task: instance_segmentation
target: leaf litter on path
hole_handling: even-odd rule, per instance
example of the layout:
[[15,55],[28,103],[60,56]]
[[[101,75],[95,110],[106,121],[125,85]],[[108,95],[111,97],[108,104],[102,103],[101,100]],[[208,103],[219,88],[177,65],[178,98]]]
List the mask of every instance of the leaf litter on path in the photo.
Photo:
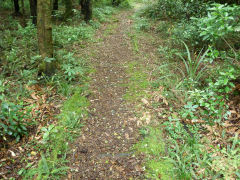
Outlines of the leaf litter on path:
[[[141,166],[144,157],[139,156],[135,156],[131,149],[134,144],[138,141],[139,137],[138,130],[141,125],[142,120],[136,117],[134,113],[134,105],[125,101],[123,97],[126,92],[128,87],[120,84],[128,84],[129,79],[124,65],[134,60],[136,57],[130,43],[131,39],[125,34],[131,30],[128,17],[132,13],[124,11],[116,16],[119,20],[118,24],[112,33],[106,36],[103,34],[108,25],[102,27],[99,31],[97,36],[104,40],[88,48],[88,52],[94,48],[97,55],[92,58],[92,63],[97,71],[92,76],[93,80],[89,89],[93,92],[89,98],[91,103],[90,110],[90,115],[84,124],[82,134],[72,146],[73,154],[69,164],[70,170],[67,179],[143,179],[144,170]],[[151,120],[150,113],[146,112],[145,118],[149,124]],[[143,100],[146,104],[148,100]]]

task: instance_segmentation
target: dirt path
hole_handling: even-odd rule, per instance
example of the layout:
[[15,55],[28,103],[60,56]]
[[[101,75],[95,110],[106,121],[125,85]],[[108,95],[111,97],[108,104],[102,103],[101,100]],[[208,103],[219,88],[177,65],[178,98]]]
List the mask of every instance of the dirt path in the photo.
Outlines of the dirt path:
[[90,180],[99,179],[143,179],[143,171],[141,167],[141,163],[142,159],[133,155],[131,148],[138,140],[138,128],[134,112],[134,106],[128,103],[123,99],[123,95],[126,93],[127,87],[122,84],[128,84],[128,75],[125,67],[127,63],[137,59],[131,44],[131,40],[127,34],[130,30],[131,26],[130,16],[132,12],[122,12],[117,15],[115,21],[109,24],[104,25],[99,31],[97,37],[102,40],[89,49],[95,49],[96,57],[91,60],[96,70],[92,78],[91,88],[92,94],[90,97],[91,107],[90,106],[91,113],[82,130],[82,136],[78,139],[74,145],[75,150],[74,150],[71,162],[71,168],[72,172],[68,175],[68,179],[86,179]]

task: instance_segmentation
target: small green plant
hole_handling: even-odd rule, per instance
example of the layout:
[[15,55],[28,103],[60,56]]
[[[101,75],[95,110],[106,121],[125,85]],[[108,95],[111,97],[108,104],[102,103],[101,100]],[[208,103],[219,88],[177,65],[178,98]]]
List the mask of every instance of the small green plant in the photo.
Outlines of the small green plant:
[[202,65],[209,50],[206,50],[202,55],[202,51],[201,50],[197,57],[192,57],[190,52],[188,46],[183,42],[187,52],[187,57],[186,61],[185,58],[180,54],[178,54],[181,59],[183,60],[185,66],[186,72],[186,76],[183,72],[183,74],[185,77],[186,78],[193,81],[194,82],[198,82],[199,80],[203,75],[204,71],[206,68],[206,66],[202,67]]
[[201,90],[199,89],[195,89],[191,91],[188,92],[190,102],[188,102],[187,106],[186,104],[182,110],[182,118],[187,118],[191,120],[195,120],[200,119],[204,120],[208,124],[212,125],[215,123],[221,123],[228,118],[229,112],[227,111],[228,107],[225,102],[228,97],[228,93],[231,92],[234,87],[234,84],[230,81],[235,79],[236,77],[236,73],[233,67],[232,67],[230,68],[229,68],[225,71],[221,71],[219,72],[219,76],[216,81],[209,80],[208,86]]
[[135,28],[138,30],[144,31],[148,31],[150,29],[150,25],[149,20],[143,17],[140,17],[136,18],[137,22],[136,20]]
[[0,80],[0,100],[4,101],[2,100],[4,100],[4,95],[5,97],[4,93],[6,89],[6,85],[3,80]]
[[64,69],[65,78],[66,80],[71,81],[76,78],[77,75],[82,75],[83,73],[82,69],[81,69],[78,67],[74,67],[73,65],[69,64],[64,64],[62,67],[63,71]]
[[[164,122],[166,129],[170,136],[168,140],[168,154],[171,161],[174,165],[174,171],[179,179],[203,179],[207,177],[213,177],[217,174],[211,169],[211,163],[213,158],[211,153],[207,152],[207,151],[200,141],[199,128],[197,125],[189,126],[191,125],[185,125],[176,117],[170,116],[168,121]],[[198,107],[194,107],[189,102],[188,106],[190,110],[194,110]],[[204,169],[204,171],[200,170]]]
[[[35,179],[38,180],[56,179],[60,179],[58,178],[62,175],[66,175],[66,172],[69,168],[70,167],[62,166],[56,162],[52,162],[48,160],[42,152],[41,156],[41,160],[38,163],[38,167],[36,168],[34,168],[29,171],[22,169],[21,174],[22,175],[24,175],[24,178],[22,179],[26,180],[31,178],[35,175],[36,176]],[[30,168],[31,168],[31,166],[27,167]]]
[[181,115],[182,115],[182,118],[187,119],[185,118],[190,119],[197,119],[197,118],[194,113],[194,111],[195,113],[198,107],[198,105],[193,105],[193,103],[191,102],[189,102],[185,105],[184,106],[183,110],[184,110]]
[[108,19],[110,15],[114,13],[114,8],[110,6],[105,6],[104,8],[102,7],[98,7],[94,8],[93,14],[94,18],[95,16],[99,22],[106,22]]
[[6,135],[16,138],[16,141],[19,141],[21,137],[27,134],[28,134],[27,127],[32,123],[27,122],[28,119],[29,121],[30,116],[31,108],[26,109],[23,105],[17,105],[13,103],[7,102],[2,102],[1,106],[0,123],[0,135],[5,139],[6,139]]
[[211,46],[208,47],[209,51],[207,55],[207,57],[205,61],[211,63],[217,58],[220,56],[220,52]]
[[41,141],[45,144],[50,140],[50,136],[53,136],[55,132],[56,134],[58,132],[54,125],[49,125],[49,127],[42,127],[41,130],[43,133],[43,141]]
[[225,148],[226,147],[222,148],[218,147],[214,150],[214,153],[217,153],[222,155],[218,157],[213,160],[212,166],[214,170],[222,174],[223,178],[226,179],[239,179],[240,177],[239,171],[240,163],[239,159],[240,157],[240,142],[237,132],[235,135],[230,141],[232,141],[231,145],[229,145]]
[[63,62],[61,66],[62,69],[64,73],[64,76],[67,81],[71,81],[76,79],[78,77],[82,77],[85,72],[86,71],[84,67],[85,66],[86,68],[86,66],[83,59],[78,59],[78,60],[75,58],[73,53],[69,52],[68,54],[63,55]]
[[[83,23],[83,24],[78,25],[74,26],[61,25],[54,28],[53,35],[54,40],[56,45],[60,46],[60,47],[64,46],[64,47],[75,42],[80,42],[83,40],[88,40],[93,36],[94,32],[94,28],[91,26],[87,25]],[[66,35],[67,33],[67,37]]]
[[177,53],[178,55],[179,51],[178,49],[170,48],[171,47],[160,45],[162,46],[159,46],[158,50],[159,54],[165,58],[170,59],[174,59]]

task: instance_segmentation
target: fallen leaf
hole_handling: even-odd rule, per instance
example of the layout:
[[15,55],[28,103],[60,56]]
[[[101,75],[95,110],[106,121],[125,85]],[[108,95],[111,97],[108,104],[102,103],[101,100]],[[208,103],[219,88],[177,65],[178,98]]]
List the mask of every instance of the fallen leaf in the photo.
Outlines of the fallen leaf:
[[33,92],[31,95],[31,96],[33,99],[38,100],[40,98],[35,95],[37,94]]
[[150,103],[148,102],[149,101],[144,98],[141,99],[141,100],[144,104],[148,106]]
[[143,115],[142,119],[145,120],[146,124],[149,124],[151,121],[151,116],[150,112],[144,112]]
[[9,150],[9,152],[10,152],[12,157],[16,157],[16,155],[13,151]]
[[31,153],[32,156],[36,156],[37,154],[37,152],[33,151]]

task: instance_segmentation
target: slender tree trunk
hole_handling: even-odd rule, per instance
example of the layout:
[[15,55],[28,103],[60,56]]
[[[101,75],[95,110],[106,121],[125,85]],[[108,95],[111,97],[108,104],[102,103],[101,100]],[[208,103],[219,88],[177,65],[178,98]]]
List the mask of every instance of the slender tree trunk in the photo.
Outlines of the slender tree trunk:
[[53,10],[52,14],[56,14],[55,13],[58,9],[58,0],[53,0]]
[[19,4],[19,0],[13,0],[14,4],[14,10],[15,10],[14,14],[16,15],[20,15],[20,9]]
[[21,0],[22,12],[23,15],[25,15],[25,9],[24,4],[24,0]]
[[118,6],[120,4],[121,0],[112,0],[112,5],[114,6]]
[[52,28],[51,15],[52,9],[50,0],[38,0],[37,9],[38,9],[37,14],[38,14],[37,19],[37,24],[38,40],[39,52],[42,58],[42,61],[39,67],[39,74],[45,74],[49,76],[53,74],[55,70],[56,66],[56,64],[54,60],[53,59],[53,51],[52,32]]
[[65,11],[64,18],[68,18],[72,16],[73,14],[73,9],[72,0],[64,0],[65,6]]
[[37,0],[29,0],[30,8],[30,12],[32,20],[32,23],[35,25],[37,25]]
[[84,15],[84,19],[86,22],[90,22],[88,21],[91,20],[92,16],[92,4],[91,0],[80,0],[81,9],[81,13]]
[[79,0],[79,4],[81,5],[81,14],[84,15],[85,15],[84,1],[86,0]]

